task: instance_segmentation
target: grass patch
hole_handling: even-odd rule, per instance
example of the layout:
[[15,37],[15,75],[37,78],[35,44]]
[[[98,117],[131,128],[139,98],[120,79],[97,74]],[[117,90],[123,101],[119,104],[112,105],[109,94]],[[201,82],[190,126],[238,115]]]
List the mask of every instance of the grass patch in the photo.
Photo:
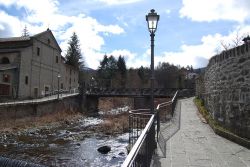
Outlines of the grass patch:
[[129,128],[128,113],[129,112],[125,112],[125,113],[114,115],[109,115],[104,117],[104,122],[99,125],[100,131],[108,135],[112,135],[124,133],[128,132]]
[[195,103],[198,109],[198,110],[200,113],[205,119],[209,124],[211,126],[212,124],[212,128],[219,127],[219,124],[215,121],[207,110],[204,105],[204,101],[203,100],[196,97],[194,100]]
[[0,124],[0,132],[3,131],[17,131],[30,128],[45,126],[46,125],[47,126],[52,125],[50,126],[57,125],[64,123],[74,122],[74,120],[76,120],[84,116],[82,113],[70,111],[60,111],[62,112],[58,112],[49,114],[39,117],[30,117],[12,120],[4,121],[4,123]]
[[194,100],[194,102],[196,105],[198,109],[198,110],[205,119],[210,126],[214,131],[217,134],[234,142],[250,149],[250,140],[241,137],[237,135],[230,131],[231,130],[226,129],[220,125],[219,124],[219,123],[215,121],[207,110],[204,105],[204,101],[203,100],[196,97]]

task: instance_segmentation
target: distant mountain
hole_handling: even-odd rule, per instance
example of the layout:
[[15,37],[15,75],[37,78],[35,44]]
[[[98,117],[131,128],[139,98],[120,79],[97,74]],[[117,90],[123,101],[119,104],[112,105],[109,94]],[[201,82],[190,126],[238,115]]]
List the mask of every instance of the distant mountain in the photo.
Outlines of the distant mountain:
[[201,68],[195,69],[194,68],[194,73],[200,74],[205,72],[206,67]]
[[87,71],[91,72],[94,71],[92,72],[97,71],[93,69],[88,67],[84,67],[80,70],[83,71]]

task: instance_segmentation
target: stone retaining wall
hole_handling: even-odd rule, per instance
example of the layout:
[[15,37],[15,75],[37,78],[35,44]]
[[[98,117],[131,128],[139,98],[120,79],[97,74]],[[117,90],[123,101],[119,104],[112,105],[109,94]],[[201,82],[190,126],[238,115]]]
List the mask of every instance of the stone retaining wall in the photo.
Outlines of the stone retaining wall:
[[56,99],[43,102],[29,103],[23,104],[19,104],[0,106],[0,124],[11,123],[15,124],[15,120],[25,118],[25,120],[34,120],[34,118],[54,113],[68,111],[81,111],[79,97],[77,96],[73,96],[71,97],[67,97],[58,100]]
[[247,43],[232,49],[222,52],[222,53],[211,58],[205,72],[204,76],[197,79],[196,86],[196,95],[203,99],[206,107],[214,119],[221,125],[230,130],[241,137],[250,138],[250,43]]

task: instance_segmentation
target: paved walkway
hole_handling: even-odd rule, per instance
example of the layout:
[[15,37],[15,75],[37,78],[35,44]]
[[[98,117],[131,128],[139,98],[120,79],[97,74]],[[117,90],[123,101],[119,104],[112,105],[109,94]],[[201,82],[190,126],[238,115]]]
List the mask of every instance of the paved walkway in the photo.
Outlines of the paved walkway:
[[[8,102],[0,103],[0,106],[12,105],[21,104],[39,103],[45,102],[47,101],[54,100],[58,98],[58,95],[53,95],[45,97],[39,99],[25,100],[19,100]],[[61,94],[60,93],[59,98],[62,99],[66,97],[79,95],[78,94],[80,93],[68,93],[66,94]]]
[[168,140],[167,145],[167,151],[166,158],[159,156],[155,160],[153,166],[158,167],[250,167],[250,150],[215,134],[208,124],[204,124],[197,115],[197,109],[193,102],[193,98],[189,98],[180,101],[181,113],[181,125],[180,129],[172,138]]

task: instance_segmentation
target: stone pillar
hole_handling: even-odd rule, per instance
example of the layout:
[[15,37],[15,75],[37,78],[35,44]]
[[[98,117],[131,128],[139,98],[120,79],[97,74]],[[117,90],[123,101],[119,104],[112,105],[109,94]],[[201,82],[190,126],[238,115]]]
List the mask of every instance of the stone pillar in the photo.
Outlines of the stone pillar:
[[150,99],[150,96],[146,97],[148,96],[141,97],[143,96],[138,96],[140,97],[134,97],[134,109],[150,109],[150,103],[151,105],[150,101],[151,103]]
[[85,100],[87,112],[90,113],[98,112],[98,97],[96,96],[86,96],[86,102]]

